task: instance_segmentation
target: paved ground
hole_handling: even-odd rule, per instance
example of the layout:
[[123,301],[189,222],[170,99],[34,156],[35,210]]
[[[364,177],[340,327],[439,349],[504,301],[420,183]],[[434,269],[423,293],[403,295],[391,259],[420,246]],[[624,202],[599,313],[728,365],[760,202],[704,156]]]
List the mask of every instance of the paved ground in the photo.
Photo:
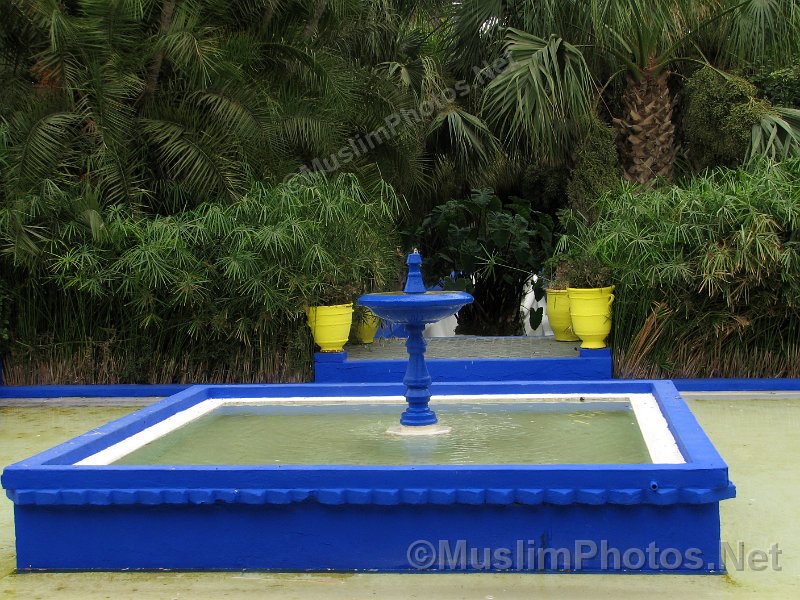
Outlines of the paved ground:
[[[796,456],[800,455],[800,394],[790,398],[748,399],[742,395],[690,400],[690,406],[730,467],[730,477],[738,487],[738,497],[721,503],[722,538],[735,550],[741,542],[746,552],[768,549],[777,542],[781,551],[779,569],[743,566],[739,571],[729,562],[728,576],[645,575],[510,574],[416,574],[232,573],[14,573],[13,503],[0,497],[0,598],[77,600],[110,599],[317,599],[397,599],[420,598],[492,600],[515,599],[636,599],[657,596],[684,598],[800,599],[800,525],[796,506],[800,483]],[[27,408],[0,408],[0,467],[15,462],[128,412],[131,408],[38,406]]]
[[[497,337],[455,336],[455,337],[429,338],[426,358],[526,358],[559,357],[575,357],[579,355],[578,342],[559,342],[551,337]],[[406,359],[405,339],[392,338],[390,339],[376,339],[372,344],[355,346],[349,345],[345,348],[348,354],[348,360]]]

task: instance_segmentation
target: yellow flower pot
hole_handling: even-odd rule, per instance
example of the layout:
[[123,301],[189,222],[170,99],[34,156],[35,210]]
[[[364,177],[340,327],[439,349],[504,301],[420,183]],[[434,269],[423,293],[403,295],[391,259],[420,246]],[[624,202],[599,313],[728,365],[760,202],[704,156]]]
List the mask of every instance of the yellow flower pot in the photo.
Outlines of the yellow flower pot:
[[546,305],[549,324],[557,341],[576,341],[580,339],[572,331],[572,324],[570,312],[570,302],[567,290],[551,289],[546,289]]
[[306,309],[307,319],[315,342],[320,348],[322,352],[341,352],[348,339],[352,321],[353,305],[350,303],[342,305],[310,307]]
[[581,347],[589,349],[600,349],[606,346],[605,341],[611,330],[612,305],[614,298],[613,292],[614,286],[600,288],[568,288],[568,293],[570,304],[570,309],[573,331],[582,341]]
[[355,329],[355,336],[358,341],[363,344],[368,344],[373,343],[376,334],[380,323],[380,319],[367,309],[365,313],[362,316],[361,320],[357,322]]

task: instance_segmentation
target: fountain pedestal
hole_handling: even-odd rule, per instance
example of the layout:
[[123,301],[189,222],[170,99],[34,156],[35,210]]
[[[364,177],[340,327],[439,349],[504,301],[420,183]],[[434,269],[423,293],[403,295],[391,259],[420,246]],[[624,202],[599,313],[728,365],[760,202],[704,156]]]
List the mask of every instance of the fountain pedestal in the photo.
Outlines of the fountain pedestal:
[[409,357],[408,367],[402,383],[407,387],[405,397],[409,405],[401,417],[400,424],[410,426],[425,426],[437,423],[437,418],[434,411],[429,408],[431,378],[425,362],[424,355],[427,345],[423,336],[424,324],[415,323],[405,325],[409,335],[406,343],[406,347]]
[[358,303],[369,308],[374,314],[388,322],[403,324],[408,332],[406,347],[409,357],[408,365],[403,381],[406,387],[405,396],[408,406],[401,416],[400,425],[389,429],[388,433],[402,435],[435,435],[449,432],[450,428],[438,425],[437,415],[429,408],[431,378],[425,362],[426,343],[423,334],[425,326],[454,314],[463,306],[473,301],[473,296],[464,292],[426,291],[421,273],[422,256],[416,251],[408,255],[407,262],[409,270],[403,293],[387,293],[367,294],[358,299]]
[[408,406],[401,416],[399,426],[390,427],[386,432],[392,435],[439,435],[449,433],[452,428],[438,424],[438,419],[434,411],[429,407],[431,378],[425,362],[424,355],[427,345],[423,336],[424,324],[406,324],[409,337],[406,343],[406,348],[409,355],[409,362],[403,382],[406,387],[406,399]]

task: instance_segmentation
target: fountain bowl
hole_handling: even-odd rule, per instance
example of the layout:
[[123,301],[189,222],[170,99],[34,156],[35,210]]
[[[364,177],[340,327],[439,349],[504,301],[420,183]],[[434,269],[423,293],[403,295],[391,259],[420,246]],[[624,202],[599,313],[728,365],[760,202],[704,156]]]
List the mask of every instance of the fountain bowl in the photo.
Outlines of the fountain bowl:
[[434,323],[454,314],[463,306],[473,301],[473,297],[469,293],[456,291],[427,291],[423,293],[410,294],[403,292],[395,292],[367,294],[358,298],[358,303],[368,308],[379,317],[389,322],[406,325],[415,323],[426,324]]

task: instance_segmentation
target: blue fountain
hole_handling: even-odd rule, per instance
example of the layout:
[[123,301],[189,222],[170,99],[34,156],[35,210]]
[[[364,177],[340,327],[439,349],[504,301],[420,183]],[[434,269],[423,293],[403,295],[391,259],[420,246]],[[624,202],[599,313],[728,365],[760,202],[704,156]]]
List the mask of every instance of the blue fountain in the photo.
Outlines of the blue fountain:
[[426,343],[423,334],[424,327],[454,314],[463,306],[472,302],[474,298],[466,292],[452,291],[426,291],[421,272],[422,256],[416,249],[407,257],[408,273],[403,293],[378,293],[363,295],[357,303],[368,308],[376,315],[385,321],[404,325],[408,333],[406,345],[409,361],[403,382],[406,387],[405,396],[408,406],[401,416],[400,426],[389,428],[388,433],[399,435],[437,435],[449,432],[450,428],[439,424],[435,412],[429,407],[431,378],[425,362]]

